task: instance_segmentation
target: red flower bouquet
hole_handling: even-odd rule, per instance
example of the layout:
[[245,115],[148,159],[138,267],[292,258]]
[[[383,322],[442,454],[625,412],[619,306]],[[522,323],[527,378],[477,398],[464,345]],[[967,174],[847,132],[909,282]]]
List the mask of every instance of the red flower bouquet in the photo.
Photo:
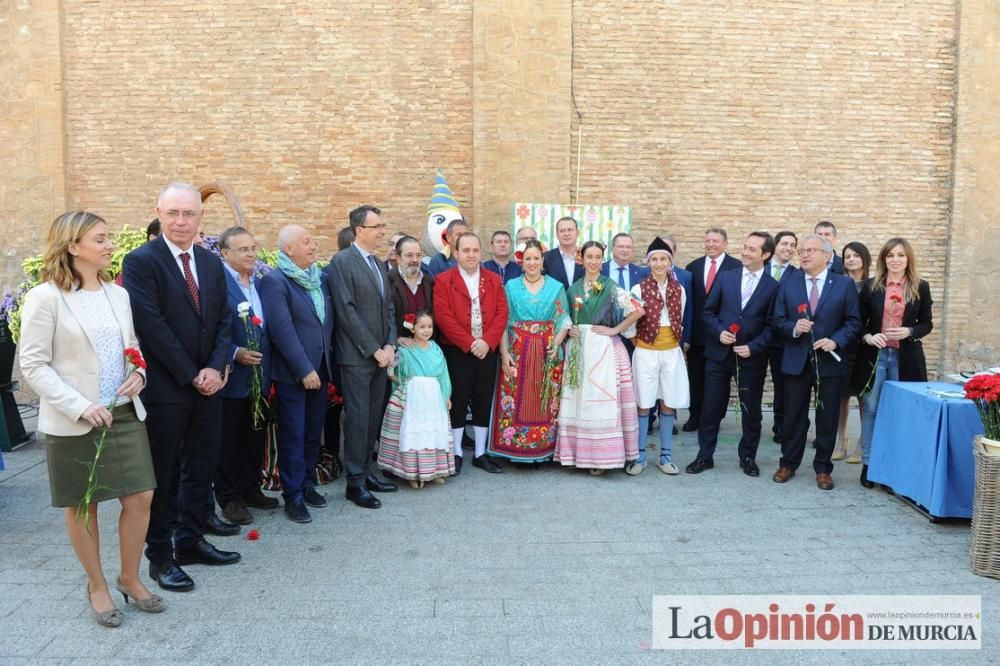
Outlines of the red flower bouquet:
[[968,380],[964,385],[965,397],[975,402],[983,424],[985,437],[994,440],[1000,441],[1000,374],[977,374]]

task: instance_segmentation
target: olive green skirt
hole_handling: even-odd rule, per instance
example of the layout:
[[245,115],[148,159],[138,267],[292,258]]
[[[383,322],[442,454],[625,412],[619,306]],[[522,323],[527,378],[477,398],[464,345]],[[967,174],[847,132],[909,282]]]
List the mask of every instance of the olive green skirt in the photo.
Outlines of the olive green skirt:
[[[98,489],[93,496],[93,501],[100,502],[154,489],[156,484],[148,437],[144,423],[138,419],[131,402],[113,409],[113,426],[109,429],[96,471],[95,480]],[[77,506],[84,496],[88,485],[89,465],[94,460],[97,443],[104,432],[104,428],[95,428],[83,435],[66,437],[46,435],[45,440],[52,504],[55,508]]]

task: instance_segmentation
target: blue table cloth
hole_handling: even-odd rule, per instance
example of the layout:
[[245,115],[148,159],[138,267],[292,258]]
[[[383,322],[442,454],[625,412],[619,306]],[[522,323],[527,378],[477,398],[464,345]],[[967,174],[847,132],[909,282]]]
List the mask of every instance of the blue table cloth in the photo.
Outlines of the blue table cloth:
[[931,393],[935,390],[961,394],[964,390],[960,385],[941,382],[890,382],[883,385],[877,413],[870,457],[868,478],[891,488],[894,492],[919,504],[933,517],[972,517],[975,471],[973,445],[974,436],[984,432],[980,417],[973,402],[962,398],[945,397]]

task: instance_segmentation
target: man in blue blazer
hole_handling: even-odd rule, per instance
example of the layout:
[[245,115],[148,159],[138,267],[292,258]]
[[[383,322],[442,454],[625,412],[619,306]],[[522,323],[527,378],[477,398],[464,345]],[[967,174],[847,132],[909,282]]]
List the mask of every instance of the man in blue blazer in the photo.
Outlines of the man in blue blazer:
[[634,256],[634,240],[630,234],[622,232],[615,235],[611,241],[611,260],[602,263],[601,274],[608,277],[626,291],[630,291],[633,286],[650,274],[649,268],[631,263]]
[[[784,384],[781,369],[782,354],[784,346],[784,339],[779,335],[772,335],[771,340],[768,362],[773,388],[773,421],[772,430],[774,442],[781,444],[783,438],[784,408]],[[796,254],[798,239],[794,233],[786,230],[778,233],[775,237],[775,252],[771,260],[765,263],[765,270],[769,275],[780,283],[787,279],[791,279],[798,269],[790,263]]]
[[251,385],[254,372],[258,373],[261,402],[255,407],[265,411],[270,382],[271,355],[265,316],[258,289],[259,279],[254,276],[257,251],[255,238],[243,227],[230,227],[221,234],[218,245],[224,259],[231,323],[233,365],[227,383],[220,393],[223,405],[222,437],[214,487],[216,499],[226,519],[237,524],[250,524],[254,519],[246,508],[273,509],[279,506],[278,500],[262,494],[260,487],[260,475],[265,441],[263,421],[254,423],[254,406]]
[[147,364],[147,384],[140,396],[147,408],[146,424],[157,483],[153,498],[146,540],[150,577],[166,590],[185,591],[194,588],[194,582],[180,566],[191,564],[229,565],[240,560],[240,553],[221,551],[205,540],[204,510],[213,505],[212,488],[221,434],[222,402],[218,397],[232,358],[231,327],[224,268],[216,256],[196,244],[203,214],[200,192],[188,183],[171,183],[162,190],[157,201],[157,216],[161,223],[161,235],[128,254],[123,261],[123,287],[129,292],[134,324]]
[[543,260],[543,273],[557,279],[567,289],[584,275],[584,268],[581,262],[577,260],[577,241],[579,233],[577,221],[571,217],[564,217],[557,221],[556,230],[559,246],[545,253]]
[[504,230],[498,230],[493,232],[491,239],[491,247],[492,259],[482,262],[482,267],[500,276],[503,284],[522,275],[523,271],[521,266],[512,257],[513,251],[510,233]]
[[817,485],[822,490],[833,489],[831,455],[836,441],[842,381],[846,381],[842,352],[859,335],[861,324],[857,291],[852,278],[832,273],[828,268],[833,246],[817,234],[803,238],[800,251],[802,271],[779,285],[772,317],[774,333],[785,339],[782,363],[784,377],[786,418],[780,465],[772,480],[784,484],[794,475],[803,458],[807,435],[809,402],[814,390],[817,398],[815,414],[816,434],[813,464]]
[[306,523],[312,520],[308,507],[321,508],[326,506],[326,499],[314,489],[314,473],[319,456],[327,403],[327,386],[332,375],[331,342],[334,329],[335,313],[325,277],[316,265],[316,244],[306,229],[298,225],[289,225],[280,230],[278,236],[278,268],[261,279],[261,295],[272,352],[271,379],[275,386],[278,414],[278,460],[286,516],[294,522]]
[[705,303],[719,273],[725,271],[739,269],[742,265],[740,261],[726,254],[728,239],[726,231],[721,228],[711,228],[706,231],[704,238],[704,247],[706,254],[691,262],[685,267],[692,275],[691,301],[693,314],[692,319],[690,347],[687,352],[687,368],[690,390],[689,420],[683,426],[683,431],[690,432],[698,430],[704,394],[704,377],[705,369],[704,352],[706,340],[703,312]]
[[738,450],[738,459],[744,474],[757,478],[760,472],[755,460],[760,439],[762,418],[761,405],[771,330],[770,325],[771,304],[778,284],[764,269],[764,261],[773,256],[774,239],[767,232],[753,232],[745,239],[741,255],[742,270],[723,271],[718,277],[706,301],[703,318],[706,332],[705,357],[705,388],[703,410],[698,433],[699,452],[695,460],[686,467],[687,473],[697,474],[713,467],[719,429],[729,404],[731,380],[735,374],[737,383],[737,401],[742,413],[742,434]]

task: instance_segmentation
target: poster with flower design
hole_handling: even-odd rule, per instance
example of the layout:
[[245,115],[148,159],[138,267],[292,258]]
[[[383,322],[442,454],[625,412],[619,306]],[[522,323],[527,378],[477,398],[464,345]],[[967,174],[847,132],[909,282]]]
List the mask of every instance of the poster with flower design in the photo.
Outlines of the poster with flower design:
[[555,224],[558,219],[567,216],[575,218],[580,226],[579,244],[587,240],[597,240],[608,246],[614,235],[620,232],[632,232],[632,211],[630,207],[614,205],[579,205],[532,203],[514,203],[511,208],[511,233],[515,234],[519,228],[528,226],[535,229],[540,240],[548,247],[554,247],[558,244],[556,239]]

